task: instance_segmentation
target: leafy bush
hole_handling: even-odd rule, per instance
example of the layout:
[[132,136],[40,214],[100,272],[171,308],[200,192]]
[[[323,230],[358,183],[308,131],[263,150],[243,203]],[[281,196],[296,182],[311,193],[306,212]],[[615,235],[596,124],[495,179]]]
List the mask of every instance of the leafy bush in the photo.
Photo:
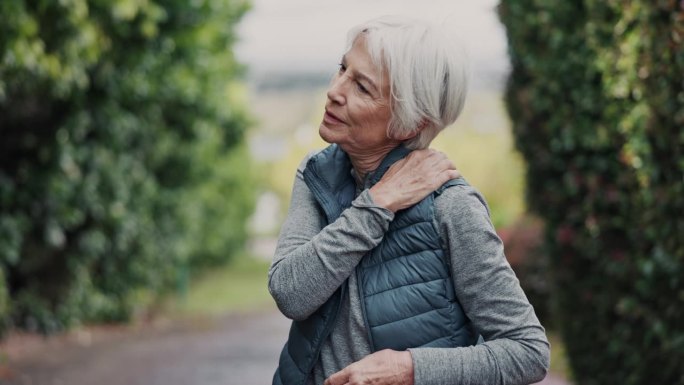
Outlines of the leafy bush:
[[0,248],[0,319],[20,326],[50,332],[80,322],[98,320],[125,320],[139,305],[144,291],[158,293],[169,287],[189,267],[225,261],[244,241],[244,222],[253,204],[246,153],[240,144],[248,121],[235,96],[234,80],[241,70],[230,49],[234,40],[233,27],[248,7],[243,1],[116,1],[112,0],[26,1],[0,1]]
[[664,0],[551,2],[538,0],[504,0],[499,11],[507,28],[513,69],[507,93],[508,108],[513,120],[517,146],[528,162],[527,200],[530,208],[545,220],[545,243],[557,284],[556,309],[571,365],[578,384],[684,384],[684,327],[684,229],[684,87],[684,3]]

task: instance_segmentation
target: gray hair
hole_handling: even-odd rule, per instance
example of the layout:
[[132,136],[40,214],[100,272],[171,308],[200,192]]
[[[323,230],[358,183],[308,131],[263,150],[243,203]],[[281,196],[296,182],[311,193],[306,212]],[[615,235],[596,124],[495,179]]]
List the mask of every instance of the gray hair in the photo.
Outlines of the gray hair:
[[465,51],[454,38],[450,38],[437,27],[423,21],[393,16],[384,16],[363,23],[351,29],[348,35],[348,44],[350,48],[359,37],[364,36],[369,54],[375,64],[387,71],[390,83],[391,105],[392,116],[387,130],[388,138],[406,136],[421,128],[420,133],[405,142],[406,147],[413,149],[420,149],[428,147],[431,141],[447,126],[455,122],[463,108],[467,92],[469,72]]

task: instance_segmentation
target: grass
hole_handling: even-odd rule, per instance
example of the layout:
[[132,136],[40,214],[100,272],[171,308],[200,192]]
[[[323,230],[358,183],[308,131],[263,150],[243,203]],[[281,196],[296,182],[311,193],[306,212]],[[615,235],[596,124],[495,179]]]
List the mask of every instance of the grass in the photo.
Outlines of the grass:
[[572,380],[572,376],[569,365],[567,361],[567,355],[564,344],[559,335],[553,332],[548,332],[547,337],[551,345],[551,357],[550,372],[558,376],[568,380]]
[[165,304],[165,313],[169,316],[192,317],[215,316],[270,308],[274,305],[267,288],[267,272],[269,263],[246,255],[239,255],[227,266],[217,268],[193,277],[185,295],[174,296],[168,299]]

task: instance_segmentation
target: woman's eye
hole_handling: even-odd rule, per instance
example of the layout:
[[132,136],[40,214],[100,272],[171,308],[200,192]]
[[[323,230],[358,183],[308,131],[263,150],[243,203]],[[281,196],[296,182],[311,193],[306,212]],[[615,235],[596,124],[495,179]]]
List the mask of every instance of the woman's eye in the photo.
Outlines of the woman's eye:
[[361,92],[365,94],[369,94],[369,93],[368,89],[362,84],[363,83],[357,82],[357,87]]
[[345,72],[346,68],[346,66],[342,63],[340,63],[338,64],[339,68],[339,73],[341,73]]

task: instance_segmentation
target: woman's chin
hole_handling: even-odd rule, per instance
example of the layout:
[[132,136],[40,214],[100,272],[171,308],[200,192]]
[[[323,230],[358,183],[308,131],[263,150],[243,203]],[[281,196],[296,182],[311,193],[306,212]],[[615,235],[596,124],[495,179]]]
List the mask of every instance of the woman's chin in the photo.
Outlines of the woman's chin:
[[322,122],[319,127],[319,135],[325,142],[330,144],[337,143],[337,142],[336,138],[340,135],[336,135],[336,131],[327,126],[326,126],[324,122]]

